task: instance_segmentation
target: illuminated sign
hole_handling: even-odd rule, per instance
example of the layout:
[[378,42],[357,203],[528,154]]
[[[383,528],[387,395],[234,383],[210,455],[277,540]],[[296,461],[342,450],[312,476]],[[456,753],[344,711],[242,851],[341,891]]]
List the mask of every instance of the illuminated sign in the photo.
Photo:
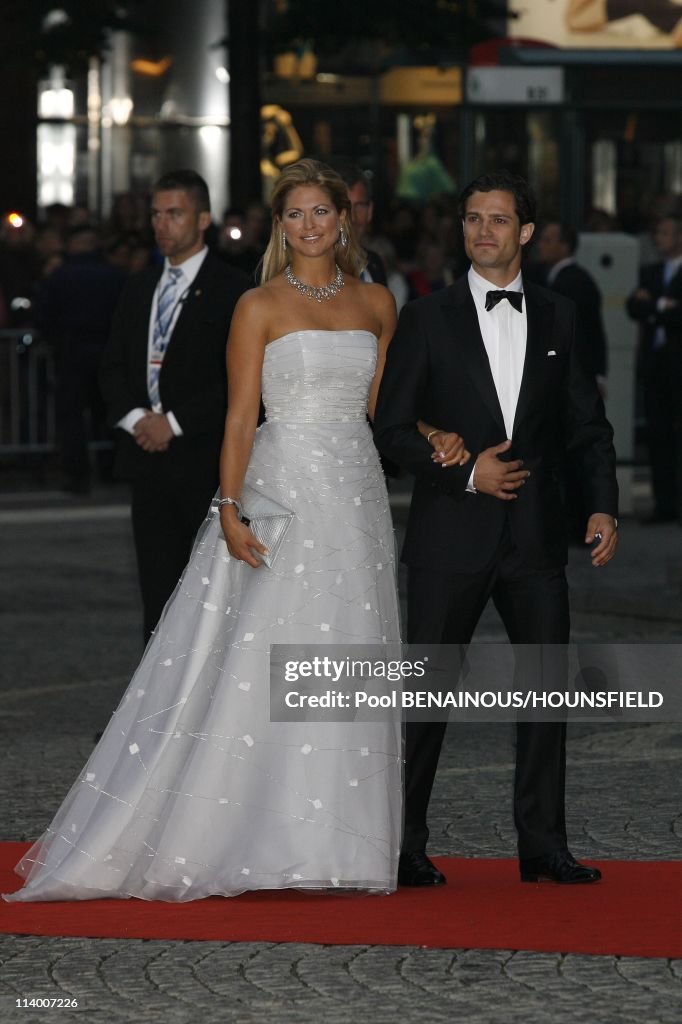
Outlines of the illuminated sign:
[[470,67],[467,72],[466,89],[467,100],[473,104],[535,104],[540,105],[561,103],[564,98],[564,80],[563,67],[545,67],[533,68],[505,66],[501,67]]
[[434,104],[445,105],[458,104],[462,102],[462,74],[460,68],[442,68],[426,66],[422,67],[394,67],[380,77],[380,102],[384,104],[421,106]]
[[682,44],[682,5],[677,19],[673,4],[658,3],[654,0],[619,0],[619,4],[608,4],[603,0],[512,0],[512,7],[517,17],[508,19],[508,36],[543,41],[563,48],[580,49],[588,48],[609,49],[676,49]]

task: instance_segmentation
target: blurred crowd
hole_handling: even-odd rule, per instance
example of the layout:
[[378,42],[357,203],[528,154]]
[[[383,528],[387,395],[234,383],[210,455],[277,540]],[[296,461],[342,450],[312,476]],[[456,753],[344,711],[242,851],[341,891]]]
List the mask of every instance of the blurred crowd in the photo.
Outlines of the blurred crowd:
[[[35,224],[19,212],[5,213],[0,224],[0,328],[31,326],[51,331],[44,300],[52,289],[46,284],[55,271],[71,267],[99,267],[101,276],[116,280],[161,260],[155,248],[150,222],[148,196],[125,193],[115,196],[110,217],[102,223],[85,207],[54,204],[44,209],[40,224]],[[449,196],[422,204],[399,202],[389,208],[379,222],[370,218],[362,224],[363,239],[380,257],[386,269],[388,281],[400,307],[406,301],[451,283],[466,266],[455,200]],[[207,233],[208,246],[229,264],[242,270],[256,282],[257,268],[269,236],[271,218],[266,207],[255,202],[244,209],[229,207]],[[358,220],[363,218],[362,199],[358,205]]]
[[[44,209],[40,224],[34,224],[18,211],[5,214],[0,224],[0,329],[30,325],[49,331],[50,325],[43,312],[47,281],[55,271],[69,265],[98,265],[113,281],[162,260],[155,248],[149,217],[149,197],[126,192],[115,196],[109,218],[101,223],[86,207],[55,204]],[[378,255],[385,268],[387,281],[399,308],[406,302],[448,285],[467,269],[468,263],[464,252],[456,196],[446,195],[421,203],[398,200],[388,203],[375,203],[367,177],[365,198],[354,204],[353,218],[364,245]],[[214,222],[206,237],[209,247],[227,263],[243,271],[256,282],[259,263],[269,236],[270,216],[266,206],[254,202],[245,208],[226,208],[220,222]],[[657,260],[656,231],[661,220],[682,218],[682,196],[662,193],[651,203],[648,228],[639,235],[642,265]],[[601,209],[589,210],[582,230],[589,232],[621,231],[617,217]],[[539,241],[544,226],[540,224],[526,256],[533,276],[540,281],[547,267]],[[381,210],[381,215],[372,216],[372,209]]]
[[[97,382],[97,367],[120,292],[128,275],[161,261],[151,228],[148,196],[125,193],[115,196],[110,216],[101,222],[84,206],[53,205],[43,210],[40,224],[33,224],[19,212],[5,213],[0,224],[0,332],[30,327],[38,333],[54,362],[57,429],[64,488],[74,491],[88,491],[91,473],[89,449],[95,451],[95,468],[103,480],[110,474],[111,448]],[[677,379],[678,366],[660,358],[666,341],[668,354],[677,344],[678,291],[682,303],[682,195],[659,195],[651,204],[649,225],[639,238],[643,276],[627,305],[629,315],[640,323],[639,379],[644,399],[651,461],[659,493],[655,497],[657,519],[678,518],[678,496],[669,479],[682,478],[682,444],[670,439],[682,434],[677,399],[670,395],[669,379]],[[367,279],[387,284],[399,306],[448,285],[467,269],[456,197],[450,193],[421,202],[373,196],[371,178],[350,165],[336,166],[348,185],[354,227],[369,256]],[[608,348],[601,318],[601,297],[595,283],[576,259],[577,235],[574,227],[549,218],[538,226],[526,256],[526,272],[539,282],[564,292],[577,301],[588,341],[586,351],[601,390],[606,393]],[[270,233],[270,215],[266,207],[256,201],[245,208],[230,207],[210,226],[205,239],[213,253],[257,282],[259,264]],[[601,210],[590,210],[583,230],[596,232],[620,230],[617,218]]]

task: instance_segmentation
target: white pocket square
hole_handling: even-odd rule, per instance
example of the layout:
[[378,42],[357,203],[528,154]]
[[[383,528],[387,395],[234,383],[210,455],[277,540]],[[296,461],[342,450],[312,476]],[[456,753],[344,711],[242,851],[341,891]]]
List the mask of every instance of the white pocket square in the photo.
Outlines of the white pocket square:
[[548,357],[557,355],[555,350],[550,350],[552,351],[548,351],[547,354]]

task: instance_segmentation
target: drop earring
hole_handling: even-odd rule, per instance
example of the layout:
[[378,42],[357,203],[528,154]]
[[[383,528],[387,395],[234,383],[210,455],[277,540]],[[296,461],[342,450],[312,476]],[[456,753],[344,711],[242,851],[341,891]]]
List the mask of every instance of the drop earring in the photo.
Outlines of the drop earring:
[[341,246],[345,248],[348,244],[348,237],[343,229],[341,229],[339,240]]
[[287,248],[287,241],[285,233],[282,230],[282,251],[285,252]]

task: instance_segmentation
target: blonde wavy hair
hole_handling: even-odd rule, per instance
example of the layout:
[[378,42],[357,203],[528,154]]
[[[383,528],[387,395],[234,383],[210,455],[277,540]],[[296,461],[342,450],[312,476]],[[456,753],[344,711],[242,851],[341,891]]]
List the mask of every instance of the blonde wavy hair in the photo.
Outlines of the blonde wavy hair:
[[339,214],[346,213],[343,229],[347,237],[347,245],[342,245],[338,240],[335,246],[336,261],[345,273],[358,277],[366,264],[366,257],[355,236],[350,218],[351,206],[345,182],[332,168],[318,161],[306,158],[286,167],[277,181],[272,196],[272,227],[270,239],[262,261],[261,283],[265,283],[282,272],[290,261],[289,252],[283,245],[284,234],[281,220],[287,196],[295,188],[303,186],[317,186],[326,193]]

